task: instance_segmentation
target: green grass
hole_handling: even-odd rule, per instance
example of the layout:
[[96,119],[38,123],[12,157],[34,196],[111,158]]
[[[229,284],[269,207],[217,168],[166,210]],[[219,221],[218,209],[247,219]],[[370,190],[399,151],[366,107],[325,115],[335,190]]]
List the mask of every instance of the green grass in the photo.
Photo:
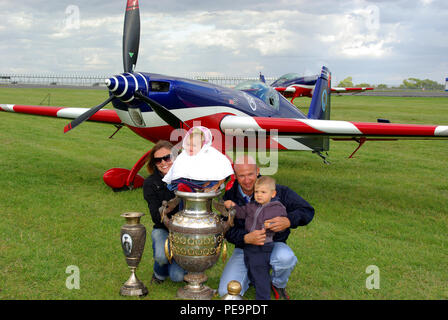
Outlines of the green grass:
[[[357,146],[353,142],[331,142],[330,165],[326,165],[316,156],[306,152],[288,152],[279,154],[279,169],[275,176],[280,184],[289,185],[316,208],[315,219],[307,226],[293,230],[288,240],[299,260],[287,286],[293,299],[448,299],[448,293],[448,216],[447,141],[398,141],[394,142],[367,142],[352,159],[346,159]],[[152,224],[141,190],[113,193],[102,181],[103,172],[113,167],[129,168],[153,145],[124,128],[112,139],[107,138],[116,130],[113,126],[88,122],[64,136],[63,129],[68,120],[0,112],[0,299],[139,299],[121,297],[118,292],[129,273],[120,245],[119,234],[124,221],[119,215],[127,211],[139,211],[147,214],[142,220],[148,231],[146,247],[137,275],[149,287],[149,295],[144,299],[173,299],[181,285],[167,281],[161,285],[150,285],[152,263],[150,234]],[[332,119],[375,122],[378,117],[402,123],[448,124],[448,98],[393,98],[350,96],[332,98]],[[38,104],[50,91],[52,105],[86,107],[97,105],[107,96],[102,90],[33,89],[14,89],[0,88],[0,103]],[[366,290],[366,267],[374,264],[380,269],[380,290]],[[68,290],[64,284],[68,276],[65,271],[71,264],[80,268],[80,289]],[[224,264],[221,260],[207,272],[209,286],[217,288]],[[298,105],[309,105],[310,99],[296,99]],[[254,290],[250,289],[246,297],[254,299]]]

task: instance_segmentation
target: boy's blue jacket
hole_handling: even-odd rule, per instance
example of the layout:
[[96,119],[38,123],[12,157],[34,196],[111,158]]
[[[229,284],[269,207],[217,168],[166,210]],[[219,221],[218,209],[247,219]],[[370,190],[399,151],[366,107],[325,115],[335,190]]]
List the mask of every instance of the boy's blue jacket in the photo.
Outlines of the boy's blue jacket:
[[[307,225],[314,218],[314,208],[306,201],[295,192],[286,186],[276,184],[276,197],[272,199],[279,201],[286,207],[287,215],[291,223],[291,227],[282,232],[277,232],[274,236],[273,241],[286,243],[286,241],[290,233],[290,228],[295,228]],[[244,247],[244,235],[248,233],[245,229],[245,220],[234,218],[234,227],[230,228],[226,233],[225,236],[227,240],[235,245],[235,247],[242,248]],[[235,180],[233,187],[225,192],[223,199],[226,200],[231,200],[240,206],[244,206],[246,203],[238,188],[238,182]]]

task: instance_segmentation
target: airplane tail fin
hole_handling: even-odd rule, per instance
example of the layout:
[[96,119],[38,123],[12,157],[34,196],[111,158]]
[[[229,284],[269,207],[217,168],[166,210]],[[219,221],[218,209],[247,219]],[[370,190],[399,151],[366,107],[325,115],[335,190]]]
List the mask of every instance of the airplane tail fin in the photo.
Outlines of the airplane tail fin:
[[264,83],[266,83],[266,81],[264,75],[260,72],[259,76],[259,80]]
[[307,117],[310,119],[330,120],[330,110],[331,76],[330,70],[323,65],[321,74],[318,78],[315,86],[309,110]]

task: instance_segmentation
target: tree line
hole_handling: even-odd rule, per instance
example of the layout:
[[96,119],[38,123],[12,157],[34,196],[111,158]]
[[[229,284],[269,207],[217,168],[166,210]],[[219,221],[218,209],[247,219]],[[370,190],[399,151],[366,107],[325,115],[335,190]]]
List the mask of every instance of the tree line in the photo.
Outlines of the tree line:
[[397,86],[389,86],[385,84],[372,85],[365,83],[353,84],[353,79],[349,76],[343,80],[338,83],[337,87],[373,87],[379,89],[389,89],[387,88],[396,89],[409,89],[432,90],[445,90],[445,85],[429,79],[422,80],[417,78],[411,78],[405,79],[401,85]]

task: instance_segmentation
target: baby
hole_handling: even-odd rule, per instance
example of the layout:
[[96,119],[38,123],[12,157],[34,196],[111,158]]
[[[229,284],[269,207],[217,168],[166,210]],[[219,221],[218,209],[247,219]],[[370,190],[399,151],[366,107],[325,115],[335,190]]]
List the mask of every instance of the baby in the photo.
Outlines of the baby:
[[[264,222],[278,216],[287,216],[286,208],[278,201],[272,201],[276,194],[276,184],[274,178],[267,176],[263,176],[256,180],[254,194],[255,202],[251,202],[242,207],[237,206],[233,201],[229,200],[223,202],[227,209],[234,207],[236,211],[235,218],[245,219],[245,228],[247,232],[264,229],[270,227]],[[270,274],[270,257],[274,246],[273,239],[274,231],[267,229],[265,243],[261,246],[246,244],[243,249],[244,253],[244,259],[248,272],[249,279],[255,286],[257,300],[270,300],[271,279]]]
[[199,191],[208,192],[217,191],[222,185],[226,178],[233,174],[233,169],[230,161],[227,157],[212,146],[212,134],[208,128],[201,126],[195,126],[188,131],[183,141],[183,152],[177,157],[169,171],[162,180],[167,183],[170,190],[175,190],[191,192],[195,192]]

